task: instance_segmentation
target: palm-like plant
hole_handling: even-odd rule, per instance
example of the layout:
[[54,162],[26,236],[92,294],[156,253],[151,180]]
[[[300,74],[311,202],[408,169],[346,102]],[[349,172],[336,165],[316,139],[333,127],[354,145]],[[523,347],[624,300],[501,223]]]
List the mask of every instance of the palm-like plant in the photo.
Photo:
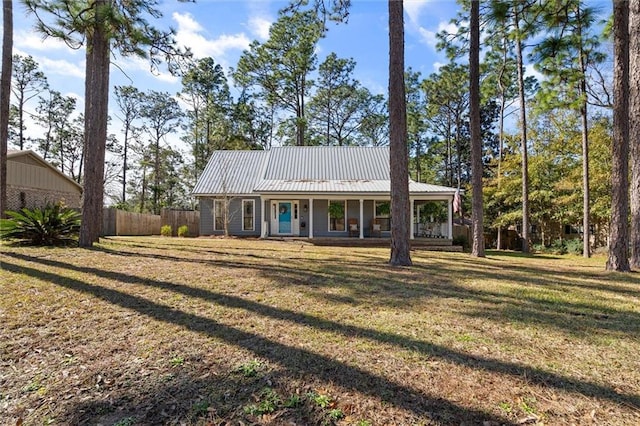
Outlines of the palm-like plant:
[[44,207],[31,209],[24,208],[19,211],[6,211],[7,219],[0,219],[0,239],[14,239],[34,245],[64,245],[76,242],[80,227],[81,215],[77,212],[67,207],[62,203],[48,204]]

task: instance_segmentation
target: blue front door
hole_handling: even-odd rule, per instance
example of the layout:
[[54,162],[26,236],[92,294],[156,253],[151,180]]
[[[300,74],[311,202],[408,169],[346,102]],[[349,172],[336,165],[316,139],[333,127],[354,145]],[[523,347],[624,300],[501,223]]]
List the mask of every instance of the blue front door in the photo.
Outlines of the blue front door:
[[291,218],[292,202],[278,202],[278,230],[280,234],[289,234],[292,232],[291,227]]

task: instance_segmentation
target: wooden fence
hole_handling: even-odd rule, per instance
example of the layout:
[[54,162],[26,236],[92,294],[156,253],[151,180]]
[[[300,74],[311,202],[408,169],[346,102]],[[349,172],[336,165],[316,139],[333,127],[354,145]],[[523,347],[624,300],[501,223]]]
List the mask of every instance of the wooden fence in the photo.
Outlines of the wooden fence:
[[199,230],[200,212],[198,211],[177,210],[163,209],[161,213],[161,226],[169,225],[172,229],[172,235],[177,236],[178,228],[186,225],[188,228],[188,236],[193,237],[199,236]]
[[161,216],[157,215],[135,213],[118,210],[114,208],[103,209],[103,236],[132,236],[155,235],[159,235],[161,226]]
[[105,208],[103,211],[103,236],[129,236],[160,235],[161,226],[167,225],[171,226],[173,236],[177,236],[178,227],[185,225],[188,227],[188,236],[195,237],[199,236],[199,211],[187,211],[163,209],[160,215],[144,214],[128,212],[111,208]]

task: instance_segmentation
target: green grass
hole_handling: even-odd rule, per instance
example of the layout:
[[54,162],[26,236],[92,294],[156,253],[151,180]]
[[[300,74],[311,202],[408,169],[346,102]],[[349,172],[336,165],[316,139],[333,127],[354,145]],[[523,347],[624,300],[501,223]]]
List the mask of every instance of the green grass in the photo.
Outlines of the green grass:
[[604,272],[604,259],[489,252],[486,259],[476,259],[466,254],[412,251],[413,268],[388,267],[389,249],[372,248],[318,247],[306,243],[229,239],[108,238],[92,249],[3,246],[0,255],[0,390],[0,424],[42,424],[53,419],[54,424],[239,424],[434,424],[516,424],[521,421],[554,424],[640,425],[640,276]]

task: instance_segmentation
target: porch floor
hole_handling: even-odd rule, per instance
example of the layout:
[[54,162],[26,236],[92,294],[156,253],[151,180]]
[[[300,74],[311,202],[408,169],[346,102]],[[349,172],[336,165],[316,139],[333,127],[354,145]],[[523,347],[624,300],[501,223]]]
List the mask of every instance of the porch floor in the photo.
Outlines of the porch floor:
[[[311,239],[307,237],[287,237],[272,236],[265,238],[269,240],[290,241],[299,241],[314,245],[323,246],[358,247],[390,247],[390,237],[383,238],[367,237],[362,239],[355,237],[315,237]],[[452,239],[440,238],[431,238],[417,237],[410,242],[412,250],[427,250],[436,251],[459,252],[463,252],[463,246],[453,245]]]

